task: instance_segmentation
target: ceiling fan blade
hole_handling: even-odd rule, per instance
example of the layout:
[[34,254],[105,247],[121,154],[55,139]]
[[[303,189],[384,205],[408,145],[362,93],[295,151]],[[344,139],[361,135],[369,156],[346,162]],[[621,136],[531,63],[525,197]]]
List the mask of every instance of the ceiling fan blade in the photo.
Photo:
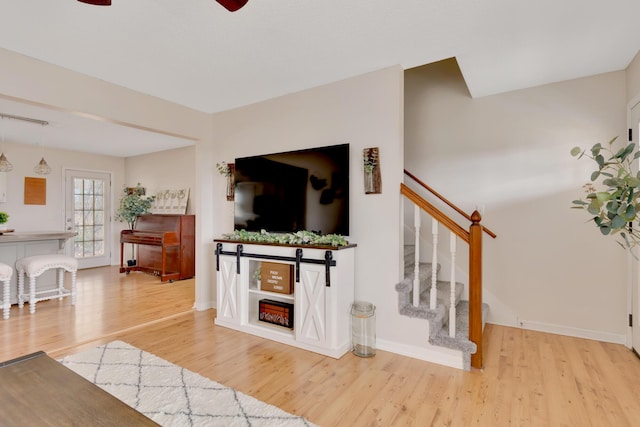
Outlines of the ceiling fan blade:
[[216,1],[228,10],[232,12],[236,11],[245,5],[248,1],[249,0],[216,0]]
[[[249,0],[215,0],[220,4],[228,10],[232,12],[238,10],[244,6]],[[93,5],[107,6],[111,6],[111,0],[77,0],[80,2]]]
[[110,6],[111,4],[111,0],[78,0],[78,1],[89,4],[94,5],[106,6]]

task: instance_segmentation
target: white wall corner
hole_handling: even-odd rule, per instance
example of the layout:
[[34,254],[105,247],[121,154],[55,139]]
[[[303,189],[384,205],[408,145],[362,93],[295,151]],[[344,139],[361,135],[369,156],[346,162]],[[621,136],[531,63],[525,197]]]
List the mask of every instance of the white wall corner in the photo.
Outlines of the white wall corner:
[[506,304],[492,292],[488,290],[486,284],[483,288],[483,302],[489,305],[489,311],[485,322],[500,325],[512,327],[518,327],[518,315]]
[[198,311],[205,311],[211,309],[216,308],[216,301],[214,300],[215,301],[203,302],[196,302],[194,305],[195,310]]

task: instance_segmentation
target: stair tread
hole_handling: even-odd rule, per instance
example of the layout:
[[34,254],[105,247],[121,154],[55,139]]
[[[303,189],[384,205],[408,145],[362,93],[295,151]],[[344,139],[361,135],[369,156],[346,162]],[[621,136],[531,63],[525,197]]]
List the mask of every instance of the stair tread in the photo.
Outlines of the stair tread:
[[[419,277],[421,280],[430,280],[433,271],[432,267],[432,263],[426,262],[419,262]],[[405,264],[404,270],[404,274],[405,278],[413,279],[415,271],[414,265],[412,262],[409,266]],[[438,263],[436,274],[438,274],[440,270],[440,266]]]
[[[412,305],[413,295],[412,291],[415,272],[415,245],[404,245],[404,280],[395,286],[398,293],[400,313],[406,316],[426,319],[429,323],[429,343],[439,346],[462,351],[464,356],[464,366],[465,370],[470,370],[470,355],[476,351],[476,345],[468,340],[469,322],[469,302],[461,299],[465,287],[463,283],[456,282],[455,296],[456,318],[456,332],[454,337],[449,337],[449,309],[451,304],[450,295],[450,281],[437,280],[436,284],[437,290],[437,300],[436,309],[430,309],[431,282],[433,271],[432,263],[424,262],[419,262],[419,271],[420,301],[417,307]],[[484,328],[489,310],[489,306],[482,302],[482,328]],[[436,277],[440,269],[440,264],[436,264]]]
[[[451,305],[450,294],[451,285],[449,281],[442,281],[438,280],[436,284],[437,292],[437,304],[444,306],[447,311]],[[426,284],[421,284],[422,286],[420,297],[420,304],[428,306],[430,305],[431,295],[431,285],[430,281]],[[457,305],[461,301],[464,290],[464,284],[456,281],[455,292],[455,304]]]

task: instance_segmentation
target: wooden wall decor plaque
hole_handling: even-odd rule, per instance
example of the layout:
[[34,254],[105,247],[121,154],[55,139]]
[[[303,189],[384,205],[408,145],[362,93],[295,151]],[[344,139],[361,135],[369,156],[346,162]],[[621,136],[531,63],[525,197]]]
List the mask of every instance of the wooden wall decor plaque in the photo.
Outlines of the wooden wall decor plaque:
[[24,205],[46,205],[46,178],[25,177],[24,186]]
[[377,147],[363,149],[364,173],[364,182],[365,194],[381,194],[381,170],[379,148]]
[[235,164],[233,163],[228,163],[227,165],[229,169],[229,175],[227,178],[227,186],[226,197],[227,201],[234,201],[235,197]]
[[294,266],[291,264],[267,262],[261,262],[261,290],[289,294],[293,293],[293,270]]

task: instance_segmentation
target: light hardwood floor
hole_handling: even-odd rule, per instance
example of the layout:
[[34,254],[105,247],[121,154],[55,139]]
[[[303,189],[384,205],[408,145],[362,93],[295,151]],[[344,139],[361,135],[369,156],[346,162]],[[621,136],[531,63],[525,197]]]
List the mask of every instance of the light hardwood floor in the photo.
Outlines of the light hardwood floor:
[[29,315],[27,306],[21,312],[13,305],[10,319],[2,322],[1,361],[42,349],[56,358],[119,339],[292,413],[298,414],[322,426],[640,426],[640,360],[623,346],[492,325],[485,327],[485,369],[465,372],[381,351],[368,360],[348,354],[337,360],[213,325],[215,310],[200,312],[191,309],[194,299],[194,280],[161,284],[157,278],[141,273],[119,274],[116,266],[79,271],[79,304],[72,308],[69,299],[38,303],[36,315]]

